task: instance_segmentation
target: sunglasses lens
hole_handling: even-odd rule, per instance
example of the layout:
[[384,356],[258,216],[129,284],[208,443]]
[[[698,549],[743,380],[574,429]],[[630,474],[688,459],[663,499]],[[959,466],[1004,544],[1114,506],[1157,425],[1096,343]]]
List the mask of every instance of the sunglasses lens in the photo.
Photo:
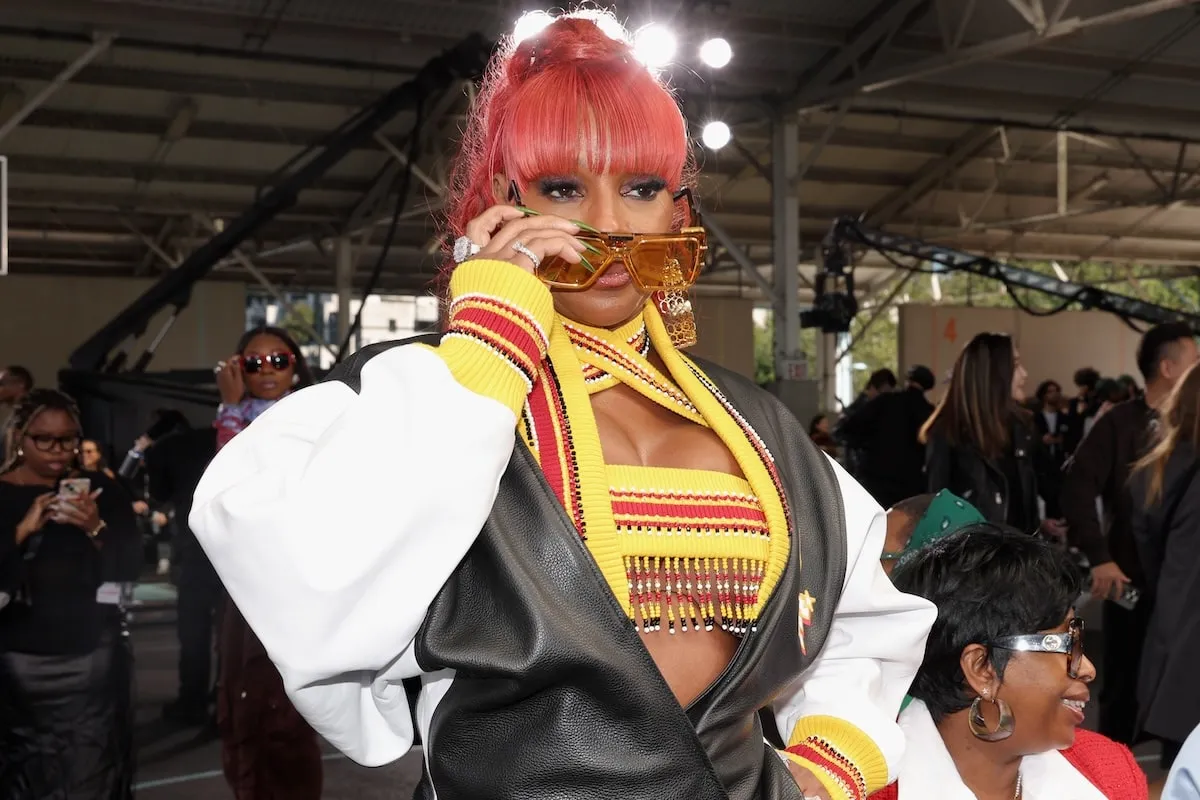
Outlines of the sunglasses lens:
[[564,289],[580,289],[589,287],[600,271],[606,267],[611,260],[606,246],[602,238],[576,237],[592,248],[582,253],[580,263],[572,263],[563,258],[556,256],[546,258],[539,264],[536,275],[545,283],[553,287]]
[[1083,654],[1083,625],[1082,620],[1073,620],[1070,629],[1072,637],[1072,646],[1069,663],[1068,676],[1072,678],[1077,678],[1082,664]]
[[703,251],[703,244],[699,236],[689,235],[669,238],[647,238],[636,243],[630,253],[630,261],[636,278],[644,290],[653,291],[685,288],[694,283],[698,275]]
[[243,357],[243,369],[246,374],[255,374],[259,372],[263,365],[263,359],[258,356]]
[[271,367],[277,370],[283,370],[290,366],[291,360],[290,354],[280,353],[275,353],[268,356]]

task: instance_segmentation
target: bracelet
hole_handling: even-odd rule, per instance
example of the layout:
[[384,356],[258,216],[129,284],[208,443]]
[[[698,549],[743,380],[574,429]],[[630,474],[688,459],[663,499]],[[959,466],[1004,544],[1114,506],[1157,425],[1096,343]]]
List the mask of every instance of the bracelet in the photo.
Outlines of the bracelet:
[[108,524],[104,521],[102,519],[94,530],[88,532],[89,537],[96,538],[102,531],[106,529],[107,525]]

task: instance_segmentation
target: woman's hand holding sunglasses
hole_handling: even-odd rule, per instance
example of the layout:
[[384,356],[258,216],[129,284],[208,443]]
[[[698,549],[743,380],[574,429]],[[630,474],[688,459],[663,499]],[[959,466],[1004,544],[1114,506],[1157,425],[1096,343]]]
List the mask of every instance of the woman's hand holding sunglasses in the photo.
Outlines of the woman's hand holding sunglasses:
[[241,356],[235,355],[218,365],[216,372],[216,378],[222,404],[227,405],[233,405],[241,402],[246,392],[245,378],[243,374]]
[[546,258],[557,256],[572,263],[580,263],[582,254],[588,247],[574,236],[582,230],[576,223],[551,215],[532,216],[512,205],[497,205],[489,208],[466,225],[465,236],[481,249],[471,258],[507,261],[535,274],[536,267]]

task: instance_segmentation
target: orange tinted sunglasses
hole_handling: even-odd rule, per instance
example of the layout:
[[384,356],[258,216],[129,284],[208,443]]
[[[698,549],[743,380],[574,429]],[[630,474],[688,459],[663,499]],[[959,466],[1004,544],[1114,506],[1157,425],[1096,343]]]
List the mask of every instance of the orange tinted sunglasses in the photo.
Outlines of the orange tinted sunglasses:
[[[662,234],[606,233],[581,225],[582,232],[576,236],[588,248],[577,264],[557,256],[545,258],[537,267],[536,274],[549,287],[566,291],[583,291],[592,287],[603,273],[619,261],[629,273],[634,284],[645,293],[686,289],[697,280],[707,251],[707,240],[690,189],[684,188],[673,197],[674,202],[684,201],[687,207],[689,225],[678,232]],[[514,181],[510,186],[510,198],[522,212],[532,216],[539,213],[523,206]]]

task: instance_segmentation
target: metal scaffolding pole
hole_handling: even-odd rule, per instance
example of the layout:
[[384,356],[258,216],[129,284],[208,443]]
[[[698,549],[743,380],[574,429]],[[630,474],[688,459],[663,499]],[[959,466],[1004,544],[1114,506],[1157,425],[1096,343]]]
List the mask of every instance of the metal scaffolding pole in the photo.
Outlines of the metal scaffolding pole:
[[799,172],[799,135],[797,117],[789,114],[774,120],[772,127],[772,183],[774,303],[776,310],[774,325],[774,350],[776,375],[781,380],[799,378],[804,369],[800,338],[798,294],[799,287],[800,223],[799,194],[795,179]]

